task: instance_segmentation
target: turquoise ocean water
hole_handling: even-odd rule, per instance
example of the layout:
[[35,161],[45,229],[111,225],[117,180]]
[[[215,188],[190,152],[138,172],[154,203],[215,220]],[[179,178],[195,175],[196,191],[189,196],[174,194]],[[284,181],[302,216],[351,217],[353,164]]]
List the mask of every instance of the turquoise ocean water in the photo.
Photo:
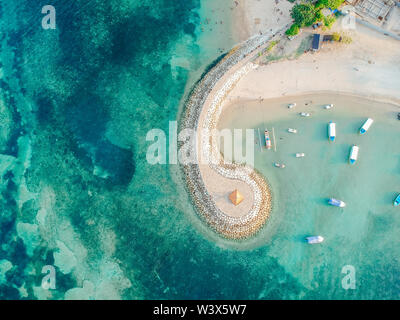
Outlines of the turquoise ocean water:
[[[50,3],[42,1],[0,1],[0,123],[0,299],[55,299],[78,298],[166,299],[227,298],[233,299],[366,298],[398,298],[396,244],[396,212],[386,204],[394,191],[380,175],[396,175],[399,164],[395,149],[392,144],[380,144],[385,133],[394,133],[394,124],[388,120],[376,125],[375,132],[379,136],[367,135],[377,152],[391,150],[383,168],[376,153],[369,154],[352,170],[343,161],[347,147],[338,140],[339,151],[333,153],[318,134],[325,129],[304,126],[305,135],[320,142],[319,148],[332,153],[331,157],[321,158],[322,163],[335,162],[324,174],[327,181],[325,190],[308,198],[318,188],[306,174],[313,171],[312,162],[303,161],[307,167],[296,170],[289,166],[295,159],[288,160],[288,170],[279,173],[257,164],[270,180],[278,199],[289,197],[286,203],[277,201],[271,221],[258,237],[246,243],[233,243],[218,238],[198,220],[181,182],[177,166],[150,166],[146,161],[146,133],[153,128],[168,129],[168,122],[177,118],[185,95],[210,63],[236,43],[231,35],[230,2],[205,0],[153,1],[50,1],[57,11],[57,30],[41,29],[41,7]],[[347,212],[337,212],[325,207],[323,200],[334,192],[339,198],[361,186],[362,198],[377,198],[376,206],[348,200]],[[358,265],[363,281],[358,290],[349,292],[340,289],[341,263]],[[46,265],[55,266],[57,280],[56,289],[46,291],[41,287],[42,269]],[[382,197],[376,197],[364,175],[358,180],[347,180],[346,175],[360,170],[367,172],[372,164],[371,177],[377,181],[376,188],[384,190]],[[322,233],[328,240],[321,247],[304,247],[300,240],[306,233]],[[348,135],[360,121],[348,122],[344,114],[342,118]],[[305,197],[295,191],[303,182],[309,191]],[[364,208],[362,219],[358,220],[354,205]],[[310,144],[303,149],[313,157]],[[290,175],[290,183],[277,183]],[[340,173],[332,181],[331,174],[340,169]],[[286,119],[275,125],[284,127]],[[305,202],[291,206],[296,201]]]
[[[393,201],[400,191],[400,143],[399,139],[400,127],[397,118],[398,106],[330,92],[310,95],[280,98],[262,102],[242,102],[227,111],[220,126],[230,128],[253,128],[263,133],[264,128],[274,129],[276,137],[276,152],[263,149],[256,145],[255,167],[269,180],[273,195],[273,210],[267,226],[253,240],[254,246],[268,247],[268,255],[275,257],[281,265],[305,287],[312,298],[398,298],[398,279],[399,243],[398,236],[400,229],[399,210],[393,206]],[[356,289],[347,291],[342,288],[342,280],[348,272],[342,273],[342,268],[349,265],[353,266],[356,272]],[[326,239],[321,245],[309,246],[304,241],[306,236],[321,235]],[[349,165],[349,156],[352,145],[358,145],[360,149],[358,160],[354,165]],[[368,133],[362,136],[357,132],[369,116],[375,121]],[[328,140],[328,125],[330,121],[336,122],[337,136],[334,143]],[[343,209],[329,206],[327,200],[332,197],[343,200],[347,205]],[[286,164],[284,169],[274,168],[274,162]],[[290,111],[286,105],[295,101],[298,105]],[[323,105],[334,103],[334,109],[324,110]],[[307,112],[312,115],[308,118],[300,117],[299,112]],[[296,158],[295,153],[305,153],[305,158]],[[297,134],[289,133],[288,128],[297,128]]]

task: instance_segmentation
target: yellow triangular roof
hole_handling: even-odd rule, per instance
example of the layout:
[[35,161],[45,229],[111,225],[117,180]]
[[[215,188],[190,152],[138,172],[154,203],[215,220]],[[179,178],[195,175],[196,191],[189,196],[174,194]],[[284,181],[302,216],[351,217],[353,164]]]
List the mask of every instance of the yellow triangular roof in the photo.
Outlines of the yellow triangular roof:
[[236,189],[230,194],[229,198],[231,201],[235,206],[240,204],[244,199],[244,198],[240,192]]

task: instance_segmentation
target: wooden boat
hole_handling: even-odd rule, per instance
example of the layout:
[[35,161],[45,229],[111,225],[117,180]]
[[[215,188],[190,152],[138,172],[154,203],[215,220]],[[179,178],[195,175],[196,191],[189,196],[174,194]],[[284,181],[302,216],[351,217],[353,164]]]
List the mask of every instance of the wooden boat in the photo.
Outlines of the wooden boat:
[[268,130],[265,130],[264,135],[265,135],[265,139],[266,147],[268,150],[272,148],[272,145],[270,137],[269,132]]

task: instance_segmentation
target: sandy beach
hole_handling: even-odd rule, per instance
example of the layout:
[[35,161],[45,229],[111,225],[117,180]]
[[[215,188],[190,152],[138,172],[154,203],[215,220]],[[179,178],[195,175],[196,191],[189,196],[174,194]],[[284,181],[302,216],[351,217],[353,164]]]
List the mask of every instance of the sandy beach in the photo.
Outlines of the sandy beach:
[[[261,58],[257,58],[259,52],[265,49],[266,44],[260,47],[230,68],[215,84],[208,95],[198,116],[197,128],[199,140],[203,131],[218,126],[221,114],[229,113],[229,108],[245,101],[265,100],[275,98],[322,92],[343,93],[391,102],[396,104],[400,104],[400,42],[380,34],[358,24],[356,30],[345,30],[347,36],[351,37],[353,41],[349,44],[339,43],[325,43],[319,52],[302,52],[295,58],[287,57],[283,54],[281,58],[266,62]],[[250,176],[240,168],[225,172],[222,165],[200,164],[199,169],[202,182],[217,210],[219,216],[228,221],[235,219],[251,220],[249,216],[261,215],[262,219],[245,232],[241,231],[233,236],[223,232],[224,236],[234,238],[245,237],[255,233],[265,223],[272,205],[272,200],[267,181],[268,177],[262,177],[250,167]],[[277,50],[284,52],[286,48],[302,46],[304,41],[312,36],[312,31],[305,29],[296,41],[288,41],[283,33],[290,20],[288,2],[250,1],[238,2],[234,15],[239,22],[234,30],[243,38],[262,33],[266,37],[272,37],[279,42]],[[245,199],[240,205],[234,206],[229,200],[228,196],[235,189],[240,190]],[[281,19],[265,19],[263,24],[254,22],[259,12],[272,12],[271,17],[275,17],[279,9]],[[207,143],[200,143],[198,154],[202,154],[205,148],[211,148]],[[269,212],[261,212],[259,205],[260,197],[263,203],[268,202],[263,208]],[[339,21],[334,29],[326,32],[342,32]],[[232,178],[234,170],[243,171],[236,176],[243,178]],[[253,178],[261,183],[254,187]]]
[[264,99],[321,91],[343,92],[365,96],[374,99],[382,99],[400,101],[400,42],[370,30],[364,26],[358,26],[356,31],[350,32],[354,42],[350,44],[325,44],[320,52],[303,54],[300,58],[292,60],[283,60],[261,66],[242,79],[227,97],[227,101],[239,99],[243,100]]
[[257,34],[263,34],[291,23],[292,19],[290,16],[290,9],[292,8],[293,4],[286,0],[236,0],[235,3],[233,13],[233,33],[238,40],[243,41]]

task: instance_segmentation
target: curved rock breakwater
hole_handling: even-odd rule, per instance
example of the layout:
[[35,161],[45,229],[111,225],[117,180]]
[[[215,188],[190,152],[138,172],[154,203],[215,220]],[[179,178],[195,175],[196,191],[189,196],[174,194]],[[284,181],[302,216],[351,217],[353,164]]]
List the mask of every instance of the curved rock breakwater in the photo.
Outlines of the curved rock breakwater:
[[[235,164],[225,164],[217,146],[209,139],[200,139],[197,149],[197,160],[200,154],[209,156],[208,166],[224,178],[241,181],[247,184],[250,188],[254,197],[251,209],[238,217],[228,215],[219,208],[208,191],[202,177],[201,170],[198,164],[182,165],[188,188],[194,203],[200,215],[208,224],[211,228],[224,237],[231,239],[242,239],[254,235],[265,223],[270,213],[272,207],[270,187],[264,178],[250,166]],[[235,48],[204,75],[194,88],[187,100],[185,112],[180,123],[181,129],[189,128],[201,132],[212,132],[217,126],[223,107],[223,102],[226,96],[244,74],[258,67],[251,62],[255,52],[277,33],[271,33],[265,35],[254,37]]]

